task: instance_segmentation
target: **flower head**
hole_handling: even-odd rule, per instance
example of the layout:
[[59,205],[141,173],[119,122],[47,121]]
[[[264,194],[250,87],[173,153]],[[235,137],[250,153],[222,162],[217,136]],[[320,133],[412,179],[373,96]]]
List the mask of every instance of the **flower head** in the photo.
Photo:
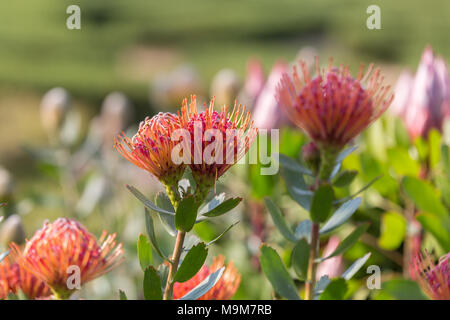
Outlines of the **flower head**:
[[[230,300],[239,287],[241,277],[231,261],[227,266],[221,277],[214,287],[198,299],[201,300]],[[211,266],[204,265],[194,277],[183,283],[176,282],[174,285],[174,299],[178,299],[181,298],[199,284],[207,277],[224,266],[224,257],[220,255],[220,256],[214,258]]]
[[[13,263],[11,263],[7,257],[0,265],[0,299],[6,298],[9,291],[16,294],[21,290],[27,297],[27,298],[32,300],[37,298],[48,297],[51,293],[50,288],[41,280],[34,275],[23,266],[20,260]],[[3,295],[2,292],[2,286],[3,288]]]
[[235,105],[230,114],[226,105],[219,111],[214,110],[214,100],[212,100],[202,113],[197,111],[196,97],[192,96],[189,105],[186,99],[184,100],[180,117],[181,126],[189,131],[190,139],[190,167],[197,182],[205,181],[209,182],[213,182],[221,176],[233,165],[247,153],[257,134],[257,129],[254,127],[250,112],[245,112],[245,106]]
[[394,113],[402,118],[409,133],[413,139],[421,136],[425,137],[433,127],[441,131],[444,120],[450,116],[450,81],[448,68],[445,62],[442,58],[434,56],[432,48],[428,46],[423,53],[422,57],[415,76],[407,72],[402,73],[397,83],[395,90],[397,98],[393,101]]
[[136,135],[131,139],[127,137],[123,134],[115,139],[115,147],[122,155],[126,159],[137,166],[149,172],[158,178],[162,183],[172,185],[180,179],[184,171],[184,164],[175,164],[172,160],[172,151],[176,144],[172,139],[172,133],[176,130],[180,128],[179,118],[175,115],[170,113],[159,113],[151,118],[147,118],[142,122]]
[[427,253],[424,255],[420,254],[416,256],[414,263],[416,273],[419,283],[428,296],[434,300],[450,300],[450,264],[449,262],[450,256],[449,252],[440,259],[437,265],[435,265],[431,256]]
[[52,290],[54,294],[64,298],[69,297],[75,289],[70,289],[68,285],[69,276],[79,269],[80,286],[108,272],[122,262],[123,249],[121,244],[116,246],[115,234],[109,235],[104,231],[99,240],[78,222],[65,218],[60,218],[51,223],[45,222],[43,228],[37,231],[34,235],[26,244],[22,253],[16,245],[11,246],[11,252],[17,261],[21,261],[24,267],[46,283]]
[[388,94],[390,86],[383,86],[383,78],[377,68],[371,76],[373,66],[371,65],[365,75],[362,65],[356,78],[352,77],[347,66],[333,67],[331,58],[327,71],[320,70],[317,57],[316,60],[317,76],[313,79],[307,69],[305,62],[300,61],[303,77],[298,74],[296,65],[291,78],[286,74],[284,74],[278,87],[276,96],[278,101],[293,122],[302,129],[316,142],[319,147],[331,147],[339,150],[355,137],[386,110],[393,99],[393,95]]

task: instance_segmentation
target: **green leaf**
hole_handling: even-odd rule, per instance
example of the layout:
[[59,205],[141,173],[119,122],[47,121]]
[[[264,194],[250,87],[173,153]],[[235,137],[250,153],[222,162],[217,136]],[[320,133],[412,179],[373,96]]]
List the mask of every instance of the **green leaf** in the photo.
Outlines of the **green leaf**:
[[301,300],[296,287],[277,252],[273,249],[265,245],[262,245],[260,251],[261,251],[260,260],[261,267],[264,273],[272,285],[275,291],[282,296],[287,299],[292,300]]
[[396,147],[398,148],[392,148],[387,150],[389,161],[394,170],[399,176],[403,176],[407,175],[416,176],[419,174],[420,168],[420,164],[416,161],[411,158],[409,154],[407,149]]
[[317,281],[314,289],[314,300],[317,300],[324,291],[331,281],[327,275],[323,275],[325,276],[320,277],[319,281]]
[[427,299],[421,290],[417,282],[411,280],[395,279],[394,280],[384,281],[382,284],[382,292],[386,293],[394,299],[399,300],[425,300]]
[[146,236],[140,233],[137,244],[138,256],[140,264],[141,267],[144,272],[146,268],[152,264],[152,251],[150,243]]
[[135,197],[139,200],[148,208],[161,214],[167,215],[170,216],[175,216],[175,213],[158,207],[145,197],[142,193],[132,186],[128,185],[126,186]]
[[226,200],[215,207],[211,210],[203,214],[204,216],[211,217],[216,217],[226,213],[230,211],[236,207],[242,200],[243,199],[238,197],[236,198],[231,198]]
[[295,245],[292,251],[291,258],[291,264],[298,277],[303,280],[306,279],[308,266],[309,257],[310,251],[310,247],[306,239],[302,239]]
[[240,222],[238,221],[237,221],[231,225],[226,229],[217,237],[211,241],[206,244],[207,247],[211,245],[217,241],[224,235],[232,228]]
[[5,252],[0,254],[0,262],[1,262],[8,256],[9,252],[9,250]]
[[349,185],[354,179],[357,175],[359,173],[355,170],[350,170],[352,171],[347,170],[343,170],[334,178],[333,185],[336,187],[344,187]]
[[367,253],[367,254],[355,261],[341,276],[344,279],[348,281],[349,280],[360,270],[370,257],[371,255],[371,253]]
[[424,229],[431,233],[436,239],[442,247],[446,252],[450,251],[450,223],[448,217],[441,217],[433,214],[427,213],[422,213],[417,216],[417,220],[420,222]]
[[300,223],[299,224],[295,230],[295,236],[297,240],[301,240],[303,238],[309,243],[311,240],[312,224],[313,224],[311,220],[305,220]]
[[[176,236],[177,232],[175,225],[175,216],[173,215],[166,215],[162,214],[160,215],[159,215],[161,223],[169,234],[174,237]],[[169,198],[165,193],[161,192],[159,192],[155,197],[155,202],[158,207],[164,210],[171,212],[175,212],[175,211],[171,202]]]
[[402,214],[395,212],[387,212],[382,215],[381,220],[381,235],[378,241],[379,246],[384,249],[389,250],[395,250],[400,246],[403,241],[406,234],[407,223],[406,220]]
[[341,203],[349,200],[353,198],[367,189],[378,180],[383,177],[381,175],[374,178],[370,181],[363,187],[353,194],[347,197],[336,200],[335,203]]
[[448,176],[449,175],[450,177],[450,147],[444,144],[442,144],[441,149],[441,157],[444,169]]
[[433,128],[428,134],[429,152],[429,162],[430,166],[433,170],[436,166],[439,162],[441,158],[441,135],[437,129]]
[[334,252],[327,256],[323,258],[319,259],[319,261],[323,261],[332,257],[339,255],[343,253],[349,249],[356,243],[360,236],[366,232],[369,226],[369,224],[363,224],[355,229],[353,232],[340,243]]
[[341,205],[325,224],[320,230],[320,234],[325,234],[330,232],[334,230],[340,226],[348,220],[352,216],[359,206],[362,200],[361,198],[356,198],[351,200],[350,200]]
[[340,152],[336,159],[335,164],[340,163],[347,157],[352,153],[358,148],[357,146],[353,146],[348,148]]
[[195,224],[197,215],[198,205],[193,195],[189,195],[184,198],[180,201],[179,205],[176,211],[175,220],[175,225],[177,229],[183,231],[187,232],[191,230]]
[[220,279],[225,269],[225,267],[223,267],[211,274],[193,289],[184,296],[179,299],[180,300],[196,300],[198,299],[208,292]]
[[324,291],[320,296],[320,300],[343,300],[348,289],[346,281],[342,278],[338,278],[331,281],[328,285]]
[[208,253],[208,249],[206,249],[206,244],[202,242],[192,247],[186,255],[177,272],[174,279],[175,282],[185,282],[191,279],[200,269],[203,265],[206,259]]
[[428,182],[411,177],[405,177],[402,181],[402,185],[406,193],[411,200],[423,211],[436,214],[442,216],[447,216],[447,211],[441,202],[436,192],[432,186]]
[[314,193],[311,205],[310,213],[312,221],[317,222],[322,222],[326,221],[330,214],[332,209],[334,197],[334,193],[333,189],[330,185],[326,184],[319,187]]
[[282,166],[290,170],[290,171],[294,171],[300,173],[308,175],[313,176],[313,173],[309,170],[293,159],[287,156],[282,154],[278,154],[279,156],[279,161],[281,165]]
[[161,282],[160,277],[157,271],[151,266],[150,266],[145,270],[144,277],[143,287],[144,291],[144,296],[146,300],[162,300],[162,295]]
[[126,296],[125,292],[119,289],[119,294],[120,300],[128,300],[127,296]]
[[153,247],[158,254],[163,260],[167,260],[167,258],[162,252],[159,247],[155,233],[153,220],[151,216],[149,211],[145,208],[145,212],[146,230]]
[[297,202],[300,206],[309,211],[311,205],[312,197],[313,193],[308,189],[308,186],[304,180],[303,174],[285,168],[281,168],[280,172],[283,177],[286,187],[289,193],[293,200]]
[[275,225],[280,232],[286,239],[290,241],[294,242],[298,241],[294,234],[290,227],[289,227],[280,210],[270,198],[266,197],[265,200],[266,206],[270,214]]

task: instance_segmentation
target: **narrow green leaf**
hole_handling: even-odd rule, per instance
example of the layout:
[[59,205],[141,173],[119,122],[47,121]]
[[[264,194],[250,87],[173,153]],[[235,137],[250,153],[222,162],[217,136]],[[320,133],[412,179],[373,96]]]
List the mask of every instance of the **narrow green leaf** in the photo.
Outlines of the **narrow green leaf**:
[[193,289],[184,296],[179,299],[180,300],[196,300],[198,299],[208,292],[220,279],[225,269],[225,267],[223,267],[211,274]]
[[[175,216],[173,215],[168,215],[160,214],[159,217],[161,222],[166,230],[171,236],[175,237],[177,233],[177,231],[175,225]],[[162,192],[159,192],[155,197],[155,202],[158,207],[164,210],[171,212],[175,212],[175,211],[172,204],[170,200],[166,194]]]
[[202,215],[212,210],[222,203],[225,199],[225,193],[223,192],[219,194],[214,196],[211,200],[199,209],[199,214]]
[[352,216],[359,206],[361,202],[362,198],[356,198],[351,200],[350,200],[341,205],[325,224],[320,230],[320,234],[325,234],[330,232],[334,230],[340,226],[348,220]]
[[427,213],[422,213],[417,216],[417,220],[422,224],[423,228],[433,235],[442,247],[446,252],[450,251],[450,222],[448,217],[441,217],[433,214]]
[[261,267],[264,273],[272,285],[275,291],[282,296],[287,299],[292,300],[301,300],[296,287],[277,252],[273,249],[265,245],[262,245],[260,251],[261,251],[260,260]]
[[346,280],[350,280],[360,269],[367,261],[370,258],[371,254],[372,253],[367,253],[367,254],[355,261],[341,276],[342,278]]
[[153,247],[158,254],[163,260],[167,260],[167,258],[162,252],[159,247],[155,233],[153,220],[150,213],[146,208],[145,211],[146,230]]
[[1,262],[8,256],[9,252],[9,250],[5,252],[0,254],[0,262]]
[[339,244],[335,251],[326,257],[325,257],[319,260],[322,261],[341,254],[352,247],[357,241],[361,235],[363,235],[367,230],[369,226],[369,224],[363,224],[355,229],[354,231]]
[[280,210],[270,198],[266,197],[265,199],[266,207],[267,207],[270,214],[275,225],[280,232],[286,239],[290,241],[294,242],[298,241],[294,234],[290,227],[289,227]]
[[303,174],[295,171],[290,170],[286,168],[282,167],[280,171],[285,183],[286,187],[290,195],[300,206],[309,211],[312,199],[313,194],[309,189],[308,191],[308,186],[304,180]]
[[144,277],[143,287],[144,291],[144,296],[146,300],[162,300],[161,280],[159,275],[157,271],[151,266],[150,266],[145,270]]
[[417,282],[411,280],[397,279],[386,281],[382,283],[382,292],[386,293],[394,299],[399,300],[427,300],[427,297],[424,295]]
[[342,278],[337,278],[339,279],[333,279],[328,285],[324,291],[320,296],[320,300],[343,300],[348,289],[346,281]]
[[282,166],[292,171],[295,171],[304,174],[308,175],[313,176],[313,173],[309,170],[293,159],[287,156],[282,154],[278,154],[279,156],[279,161]]
[[312,224],[313,224],[311,220],[305,220],[300,223],[299,224],[295,230],[295,236],[297,240],[301,240],[303,237],[309,244],[311,240]]
[[119,289],[119,294],[120,300],[128,300],[128,299],[124,291],[120,290]]
[[204,216],[211,217],[216,217],[226,213],[230,211],[236,207],[242,200],[243,199],[238,197],[236,198],[231,198],[224,201],[211,210],[203,214]]
[[306,239],[302,239],[295,245],[292,251],[291,258],[291,263],[295,272],[298,276],[302,280],[306,279],[308,266],[309,257],[310,251],[310,247]]
[[381,175],[374,178],[368,183],[363,187],[353,194],[347,197],[342,198],[335,201],[335,203],[340,203],[345,202],[351,199],[352,199],[367,189],[378,180],[383,177]]
[[334,193],[333,189],[330,185],[326,184],[319,187],[315,192],[312,201],[310,213],[312,221],[317,222],[322,222],[326,221],[330,214],[332,209],[334,197]]
[[144,272],[146,268],[152,264],[152,249],[149,241],[145,235],[141,234],[140,233],[137,244],[138,256],[140,264],[141,267]]
[[324,291],[331,281],[327,275],[323,275],[325,276],[320,277],[319,282],[318,280],[314,289],[314,300],[317,300]]
[[211,245],[217,241],[224,235],[232,228],[240,222],[238,221],[237,221],[231,225],[227,228],[218,236],[214,239],[206,244],[207,247]]
[[208,249],[206,249],[206,244],[202,242],[192,247],[186,255],[177,272],[174,279],[175,282],[184,282],[190,280],[200,269],[203,265],[206,259],[208,253]]
[[187,232],[190,231],[193,227],[196,221],[198,206],[197,202],[195,200],[194,196],[190,195],[184,198],[180,201],[179,205],[176,211],[175,222],[176,229]]
[[139,200],[148,208],[161,214],[172,216],[175,216],[175,213],[158,207],[145,197],[142,193],[132,186],[128,185],[126,186],[134,196]]
[[333,184],[335,187],[339,187],[339,188],[348,186],[354,180],[358,173],[356,170],[348,171],[350,170],[342,170],[334,179]]
[[406,220],[402,214],[395,212],[387,212],[382,215],[381,220],[381,235],[378,240],[378,243],[381,248],[388,250],[395,250],[400,246],[403,241],[406,234],[407,224]]
[[447,211],[441,202],[436,192],[432,186],[428,182],[411,177],[405,177],[402,181],[402,185],[406,193],[411,200],[423,211],[436,214],[440,216],[447,216]]

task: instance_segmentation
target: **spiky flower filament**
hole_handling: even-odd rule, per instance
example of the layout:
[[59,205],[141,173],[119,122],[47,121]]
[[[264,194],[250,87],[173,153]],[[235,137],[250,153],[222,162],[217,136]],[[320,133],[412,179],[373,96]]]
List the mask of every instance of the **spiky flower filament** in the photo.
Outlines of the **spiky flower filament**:
[[190,167],[196,180],[204,184],[206,180],[214,182],[243,157],[247,153],[257,134],[257,128],[254,127],[250,112],[246,112],[245,106],[235,104],[231,112],[228,112],[228,106],[223,106],[218,112],[214,108],[214,98],[210,101],[209,106],[205,106],[205,110],[200,113],[197,109],[197,102],[195,96],[191,96],[190,103],[186,98],[183,102],[180,117],[181,126],[189,131],[190,139]]
[[421,253],[415,258],[414,263],[415,270],[419,284],[429,297],[434,300],[450,300],[450,252],[442,257],[437,264],[435,264],[431,255],[426,252],[423,256]]
[[110,271],[123,261],[123,253],[122,244],[116,245],[115,234],[108,235],[105,230],[98,241],[95,236],[88,232],[86,228],[76,221],[65,218],[60,218],[51,223],[45,222],[43,228],[37,231],[34,235],[26,244],[22,253],[18,246],[13,244],[11,248],[11,253],[16,260],[20,260],[25,268],[48,285],[56,295],[68,298],[75,289],[69,288],[68,281],[70,274],[69,267],[77,267],[79,271],[80,283],[82,285]]
[[366,74],[362,65],[356,78],[352,77],[347,66],[334,68],[331,57],[327,70],[321,70],[316,57],[316,77],[312,78],[304,62],[300,60],[300,67],[302,71],[302,78],[298,72],[296,65],[291,76],[284,74],[277,88],[276,98],[279,103],[293,122],[302,129],[316,142],[318,146],[340,150],[350,141],[375,120],[388,108],[394,96],[389,94],[390,86],[383,86],[384,79],[378,68],[373,72],[373,64],[369,68]]
[[185,168],[185,163],[176,164],[172,161],[172,151],[177,142],[173,140],[173,132],[181,128],[179,119],[176,115],[169,113],[159,113],[151,118],[147,118],[140,124],[139,129],[135,136],[131,140],[123,133],[115,139],[115,147],[123,157],[132,163],[156,176],[164,185],[172,185],[180,180]]

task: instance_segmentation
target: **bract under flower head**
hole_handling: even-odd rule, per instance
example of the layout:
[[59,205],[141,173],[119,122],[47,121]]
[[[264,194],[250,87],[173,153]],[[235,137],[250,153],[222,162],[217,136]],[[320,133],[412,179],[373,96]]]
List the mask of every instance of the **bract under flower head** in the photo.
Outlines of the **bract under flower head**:
[[362,65],[356,78],[352,77],[347,66],[333,67],[331,59],[327,70],[321,70],[316,57],[316,77],[312,79],[304,61],[299,61],[303,77],[301,78],[295,65],[292,77],[284,74],[277,89],[277,100],[293,122],[302,129],[316,142],[319,147],[325,147],[340,150],[386,110],[393,99],[393,95],[389,94],[390,86],[383,86],[383,79],[378,68],[371,74],[373,68],[372,64],[365,74]]

